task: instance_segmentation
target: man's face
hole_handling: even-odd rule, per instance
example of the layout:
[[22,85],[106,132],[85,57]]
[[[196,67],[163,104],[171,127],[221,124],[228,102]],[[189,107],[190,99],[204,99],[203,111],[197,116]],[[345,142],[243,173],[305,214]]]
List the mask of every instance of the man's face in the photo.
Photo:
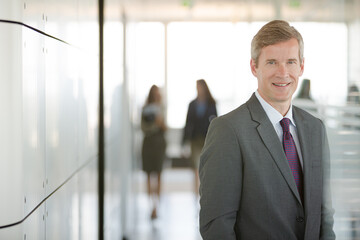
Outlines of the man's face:
[[300,62],[299,55],[299,46],[297,40],[294,38],[287,41],[264,47],[261,51],[258,61],[258,67],[255,66],[255,61],[251,59],[251,69],[253,74],[258,80],[258,91],[264,100],[274,107],[278,106],[280,104],[290,104],[292,96],[296,89],[298,84],[298,78],[303,74],[304,66],[304,61]]

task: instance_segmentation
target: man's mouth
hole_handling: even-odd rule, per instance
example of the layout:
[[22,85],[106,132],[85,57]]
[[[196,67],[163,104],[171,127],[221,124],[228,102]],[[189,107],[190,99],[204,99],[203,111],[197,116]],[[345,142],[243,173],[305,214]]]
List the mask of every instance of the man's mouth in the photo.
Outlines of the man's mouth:
[[290,84],[290,83],[279,84],[273,83],[273,85],[280,87],[284,87]]

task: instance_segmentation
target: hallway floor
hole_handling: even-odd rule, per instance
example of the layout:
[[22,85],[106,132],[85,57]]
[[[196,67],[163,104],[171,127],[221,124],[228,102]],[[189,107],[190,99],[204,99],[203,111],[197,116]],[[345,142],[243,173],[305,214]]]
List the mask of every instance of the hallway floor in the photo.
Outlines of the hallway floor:
[[146,193],[146,181],[145,176],[141,174],[139,177],[140,193],[138,199],[137,222],[136,231],[129,239],[134,240],[202,240],[198,230],[198,223],[199,199],[193,194],[193,172],[187,169],[165,169],[162,176],[162,194],[158,211],[158,218],[154,220],[150,220],[151,210],[151,203]]

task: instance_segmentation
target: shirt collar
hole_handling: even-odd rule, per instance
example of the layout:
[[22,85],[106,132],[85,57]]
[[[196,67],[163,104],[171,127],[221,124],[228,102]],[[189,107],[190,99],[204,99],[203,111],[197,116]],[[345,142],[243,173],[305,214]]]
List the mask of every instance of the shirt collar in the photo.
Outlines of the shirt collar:
[[277,110],[264,100],[258,92],[257,90],[255,93],[255,94],[261,105],[265,111],[272,124],[275,125],[279,123],[284,117],[290,119],[291,123],[295,126],[295,122],[293,119],[292,104],[291,102],[290,108],[286,115],[283,117]]

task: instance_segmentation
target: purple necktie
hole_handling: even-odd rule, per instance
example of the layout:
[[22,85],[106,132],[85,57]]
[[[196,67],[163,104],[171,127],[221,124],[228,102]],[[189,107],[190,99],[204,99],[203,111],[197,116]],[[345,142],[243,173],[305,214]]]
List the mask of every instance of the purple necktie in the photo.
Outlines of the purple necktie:
[[303,181],[302,170],[294,141],[292,136],[289,130],[290,123],[290,119],[286,118],[283,118],[280,122],[281,125],[283,129],[283,145],[286,157],[295,180],[301,199],[303,199]]

